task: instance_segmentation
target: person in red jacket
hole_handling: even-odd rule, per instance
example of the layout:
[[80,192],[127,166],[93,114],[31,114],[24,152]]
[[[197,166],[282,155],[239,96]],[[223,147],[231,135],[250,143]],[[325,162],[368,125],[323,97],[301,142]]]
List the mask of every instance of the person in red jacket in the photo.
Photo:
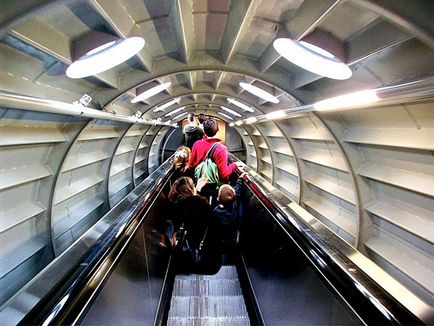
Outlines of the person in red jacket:
[[[203,161],[208,151],[214,143],[222,141],[216,137],[218,130],[218,125],[216,121],[211,118],[207,118],[203,123],[204,132],[207,137],[194,143],[191,153],[189,163],[190,168],[196,168],[197,165]],[[228,150],[224,144],[219,144],[215,149],[213,154],[212,159],[216,164],[219,172],[219,177],[221,182],[227,181],[232,173],[238,166],[234,163],[228,164]]]

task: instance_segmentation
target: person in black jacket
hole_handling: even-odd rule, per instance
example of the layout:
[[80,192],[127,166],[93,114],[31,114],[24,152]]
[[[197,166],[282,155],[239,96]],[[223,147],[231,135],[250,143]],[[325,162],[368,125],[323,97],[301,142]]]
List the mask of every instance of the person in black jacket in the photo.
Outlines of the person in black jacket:
[[241,211],[240,203],[242,187],[243,187],[242,180],[245,174],[243,173],[233,187],[228,184],[223,184],[219,189],[217,198],[218,204],[213,211],[219,222],[222,247],[224,251],[229,251],[234,248],[237,240],[237,232],[239,227]]
[[184,273],[189,272],[209,274],[214,274],[219,270],[221,257],[219,253],[218,232],[219,231],[218,224],[211,207],[206,198],[196,194],[206,182],[206,180],[199,179],[197,188],[190,177],[181,177],[173,183],[169,193],[168,198],[171,204],[170,213],[173,223],[175,232],[174,236],[175,248],[176,250],[177,233],[181,227],[187,231],[188,241],[193,250],[198,249],[205,236],[205,251],[206,259],[197,265],[192,265],[191,262],[183,260],[182,257],[175,257],[175,265],[178,271]]
[[187,117],[188,122],[184,127],[183,131],[184,135],[184,144],[191,149],[196,141],[200,140],[203,138],[204,134],[203,128],[200,126],[198,122],[193,113],[189,113]]

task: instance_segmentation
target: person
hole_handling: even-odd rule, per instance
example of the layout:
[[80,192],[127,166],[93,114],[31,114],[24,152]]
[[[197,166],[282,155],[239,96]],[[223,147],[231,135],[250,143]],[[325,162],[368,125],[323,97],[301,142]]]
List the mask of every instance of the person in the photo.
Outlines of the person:
[[242,187],[243,187],[242,180],[245,174],[244,172],[238,179],[234,186],[227,184],[222,185],[219,189],[217,198],[218,204],[213,211],[220,224],[221,243],[224,250],[229,250],[235,246],[237,238],[237,233],[240,220],[240,203]]
[[[220,182],[228,181],[229,177],[237,167],[237,164],[233,163],[228,165],[228,151],[225,145],[221,143],[221,140],[216,136],[218,131],[218,123],[212,118],[208,118],[203,123],[205,137],[194,144],[191,153],[189,163],[190,168],[195,169],[205,158],[208,152],[214,143],[219,142],[212,155],[212,159],[217,166]],[[202,194],[215,198],[218,189],[216,184],[208,184],[202,189]]]
[[202,128],[199,126],[198,122],[193,113],[189,113],[187,117],[187,119],[188,123],[184,126],[183,130],[184,138],[184,143],[187,147],[192,148],[194,143],[199,140],[203,138],[204,133]]
[[205,247],[206,245],[206,260],[199,265],[192,265],[187,261],[183,261],[181,256],[175,256],[175,265],[178,272],[183,273],[190,272],[208,274],[214,274],[219,270],[221,262],[218,243],[219,233],[218,223],[206,198],[198,195],[198,191],[206,183],[206,179],[199,179],[196,188],[192,179],[184,176],[175,181],[172,186],[168,195],[168,199],[171,204],[170,213],[173,223],[175,232],[174,237],[175,239],[181,227],[187,231],[189,244],[192,249],[198,249],[202,240],[206,238]]
[[186,176],[193,177],[194,173],[194,171],[193,170],[189,168],[189,162],[191,151],[189,147],[182,145],[176,149],[172,162],[172,166],[174,170],[174,174],[173,175],[172,180],[175,180],[182,176]]
[[197,118],[198,120],[199,126],[203,131],[203,122],[207,119],[205,115],[202,113],[200,113]]

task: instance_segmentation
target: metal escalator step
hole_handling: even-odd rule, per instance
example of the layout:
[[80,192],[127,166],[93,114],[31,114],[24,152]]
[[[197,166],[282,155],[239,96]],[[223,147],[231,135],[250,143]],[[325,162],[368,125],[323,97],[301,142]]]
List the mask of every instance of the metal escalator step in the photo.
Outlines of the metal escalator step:
[[235,296],[208,296],[200,297],[196,296],[192,297],[178,296],[172,296],[171,305],[168,318],[202,318],[215,317],[213,318],[230,317],[243,318],[248,316],[243,296],[239,295]]
[[180,280],[175,280],[172,296],[218,296],[241,295],[242,293],[240,285],[238,280],[223,279],[217,280]]
[[213,318],[210,317],[206,318],[174,318],[168,319],[167,325],[170,326],[249,326],[251,321],[246,317],[225,317]]
[[176,276],[176,279],[185,280],[200,280],[221,279],[238,279],[237,271],[235,266],[230,265],[228,266],[222,266],[219,271],[219,272],[213,275],[209,275],[187,274],[180,274]]

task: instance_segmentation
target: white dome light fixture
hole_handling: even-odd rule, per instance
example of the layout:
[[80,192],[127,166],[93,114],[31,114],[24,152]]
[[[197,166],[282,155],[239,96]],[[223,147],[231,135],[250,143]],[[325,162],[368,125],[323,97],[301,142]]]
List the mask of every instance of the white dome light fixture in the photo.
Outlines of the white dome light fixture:
[[[160,84],[150,88],[149,89],[148,85],[144,85],[138,88],[137,87],[137,91],[138,95],[130,101],[132,102],[130,103],[136,103],[142,101],[155,95],[165,90],[169,87],[171,86],[171,82],[165,82],[167,83]],[[151,87],[155,84],[151,83]]]
[[271,94],[260,88],[251,84],[244,82],[240,82],[239,84],[242,88],[256,96],[261,98],[266,101],[277,104],[278,102],[279,104],[279,99]]
[[237,112],[228,108],[224,106],[220,106],[221,108],[222,109],[227,112],[237,117],[241,117],[241,115]]
[[329,33],[317,29],[299,41],[294,40],[287,38],[278,38],[273,43],[274,49],[283,57],[294,64],[315,74],[326,77],[339,80],[344,80],[349,78],[353,75],[351,69],[345,64],[346,56],[342,42]]
[[248,124],[251,124],[257,122],[257,118],[255,117],[251,117],[249,118],[248,118],[244,121]]
[[224,113],[220,112],[218,112],[218,114],[230,120],[232,120],[234,119],[230,116]]
[[[75,54],[80,52],[84,55],[73,55],[73,57],[79,57],[66,69],[66,75],[70,78],[74,78],[74,79],[92,76],[110,69],[126,61],[139,52],[145,44],[145,40],[140,37],[131,37],[124,39],[119,39],[113,40],[113,36],[101,33],[95,32],[90,35],[86,35],[83,40],[84,44],[80,44],[81,40],[74,42]],[[96,42],[101,45],[89,49],[89,43]],[[102,39],[105,43],[101,44]],[[100,38],[101,34],[104,37]]]
[[155,112],[162,111],[164,110],[172,105],[176,103],[179,103],[180,99],[181,98],[176,98],[172,100],[160,106],[159,106],[152,111]]
[[241,108],[246,111],[250,112],[254,112],[254,109],[247,105],[236,100],[231,98],[227,98],[228,102],[229,102]]
[[183,116],[188,114],[188,112],[184,112],[182,113],[177,116],[172,119],[175,120],[176,120],[182,117]]
[[360,106],[365,105],[379,101],[379,98],[375,90],[363,90],[327,99],[317,102],[313,104],[313,108],[318,111],[325,111],[351,108]]
[[183,110],[184,110],[185,106],[181,107],[180,107],[166,114],[165,117],[168,117],[173,115]]
[[281,110],[277,111],[276,111],[266,114],[264,117],[269,120],[277,119],[282,118],[286,116],[285,111]]

